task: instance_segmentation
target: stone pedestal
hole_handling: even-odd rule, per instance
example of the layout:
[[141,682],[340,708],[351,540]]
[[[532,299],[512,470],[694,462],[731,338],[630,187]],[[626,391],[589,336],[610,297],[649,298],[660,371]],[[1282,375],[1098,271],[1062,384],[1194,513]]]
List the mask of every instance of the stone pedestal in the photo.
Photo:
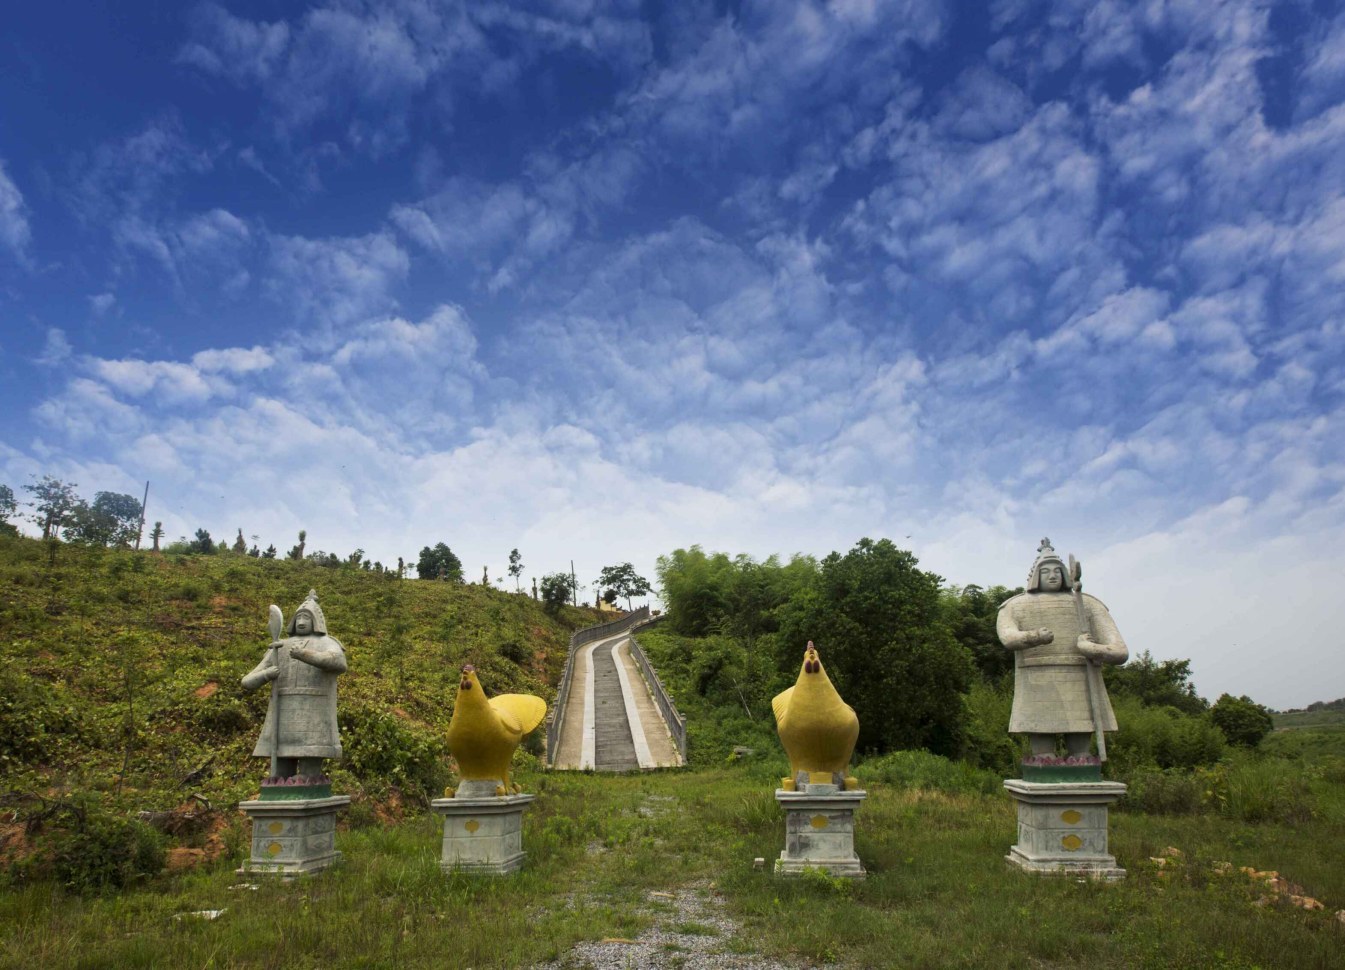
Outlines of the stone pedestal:
[[833,876],[863,878],[866,872],[854,849],[854,814],[860,803],[868,794],[863,791],[844,791],[833,785],[810,785],[803,791],[791,792],[778,788],[774,796],[786,811],[786,845],[775,865],[775,875],[796,876],[806,868],[817,868]]
[[1006,860],[1027,871],[1050,874],[1081,875],[1103,880],[1123,880],[1125,873],[1108,850],[1108,807],[1125,793],[1126,785],[1116,782],[1046,783],[1007,779],[1003,786],[1015,800],[1018,808],[1018,843],[1012,846]]
[[336,813],[350,804],[350,796],[329,796],[316,798],[249,800],[238,805],[252,820],[251,858],[238,870],[239,874],[268,873],[282,875],[298,875],[319,871],[340,862],[341,856],[334,843]]
[[445,817],[440,868],[445,872],[458,871],[503,875],[521,869],[526,853],[522,849],[521,819],[524,809],[536,796],[530,795],[475,797],[465,796],[460,792],[458,797],[436,799],[431,802],[432,811]]

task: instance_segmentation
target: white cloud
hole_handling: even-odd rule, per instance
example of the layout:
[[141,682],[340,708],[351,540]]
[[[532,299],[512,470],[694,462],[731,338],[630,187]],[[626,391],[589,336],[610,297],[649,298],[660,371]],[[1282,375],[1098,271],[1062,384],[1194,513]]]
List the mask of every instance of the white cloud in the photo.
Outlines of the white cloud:
[[273,236],[270,241],[269,289],[277,300],[293,305],[306,320],[329,327],[342,327],[392,308],[396,302],[392,292],[409,272],[409,256],[385,230],[361,237],[316,239],[290,236]]
[[9,250],[10,254],[21,262],[27,261],[27,248],[31,239],[31,230],[28,218],[28,208],[21,192],[7,173],[4,161],[0,159],[0,246]]
[[38,363],[45,366],[58,366],[69,360],[73,353],[73,349],[63,330],[59,328],[52,327],[47,330],[43,349],[37,359]]

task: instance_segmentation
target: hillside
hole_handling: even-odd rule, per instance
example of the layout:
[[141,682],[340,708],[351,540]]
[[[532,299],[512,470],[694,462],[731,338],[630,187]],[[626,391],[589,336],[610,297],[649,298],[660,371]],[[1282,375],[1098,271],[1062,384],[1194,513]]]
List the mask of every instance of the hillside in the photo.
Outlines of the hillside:
[[[130,808],[169,808],[197,790],[216,803],[236,801],[253,793],[267,765],[249,756],[269,700],[265,690],[244,694],[238,680],[258,662],[268,642],[267,609],[276,602],[288,618],[311,588],[316,589],[331,632],[344,646],[351,670],[339,680],[340,712],[346,758],[332,773],[339,789],[359,796],[399,793],[421,799],[442,785],[448,772],[442,739],[448,716],[446,705],[462,663],[474,663],[490,693],[522,691],[553,699],[572,630],[606,619],[587,609],[566,608],[554,618],[529,596],[479,586],[408,580],[389,574],[235,555],[179,556],[89,548],[0,536],[0,773],[9,792],[39,792],[60,797],[96,791]],[[204,765],[199,780],[183,782]]]

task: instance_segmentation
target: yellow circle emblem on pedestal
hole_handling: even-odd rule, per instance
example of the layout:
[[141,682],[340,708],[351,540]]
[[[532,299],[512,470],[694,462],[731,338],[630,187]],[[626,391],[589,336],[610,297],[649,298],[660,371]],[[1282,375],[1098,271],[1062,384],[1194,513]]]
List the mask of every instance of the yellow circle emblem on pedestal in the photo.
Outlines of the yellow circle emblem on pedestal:
[[1061,820],[1069,824],[1076,824],[1081,821],[1083,817],[1081,813],[1073,809],[1069,809],[1061,813]]
[[277,842],[273,842],[268,845],[266,850],[269,855],[274,856],[278,854],[283,850],[283,846]]
[[810,824],[813,828],[820,829],[828,827],[829,822],[827,817],[823,815],[816,815],[811,818]]
[[284,829],[284,824],[279,821],[273,821],[268,825],[268,830],[271,834],[276,835],[280,834]]
[[464,826],[467,831],[473,833],[480,828],[480,823],[475,819],[469,819]]
[[1076,851],[1081,848],[1083,844],[1083,840],[1075,834],[1070,834],[1063,837],[1061,841],[1062,847],[1069,851]]

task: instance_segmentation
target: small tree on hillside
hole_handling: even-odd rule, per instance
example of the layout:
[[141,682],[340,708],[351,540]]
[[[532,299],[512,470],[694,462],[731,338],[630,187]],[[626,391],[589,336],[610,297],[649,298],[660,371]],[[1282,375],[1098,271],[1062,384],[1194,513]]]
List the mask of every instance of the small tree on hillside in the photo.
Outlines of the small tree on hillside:
[[631,597],[647,594],[652,590],[648,580],[636,573],[631,563],[627,562],[616,566],[605,567],[600,574],[598,585],[605,590],[611,590],[627,600],[627,612],[631,609]]
[[0,484],[0,534],[17,535],[17,527],[7,521],[16,513],[17,503],[13,491],[9,486]]
[[575,591],[575,585],[570,573],[557,573],[547,574],[542,579],[540,585],[541,596],[545,609],[554,614],[558,612],[562,606],[570,602]]
[[463,569],[461,561],[444,542],[439,542],[433,547],[423,547],[417,562],[417,574],[420,579],[441,579],[452,582],[464,582]]
[[42,528],[42,539],[59,538],[62,529],[79,503],[74,483],[65,483],[46,475],[39,482],[23,486],[24,490],[32,494],[33,522]]
[[165,533],[163,526],[161,521],[156,521],[150,535],[153,543],[152,552],[160,552],[160,543]]
[[237,535],[232,546],[232,551],[239,554],[246,554],[248,550],[248,546],[243,534],[241,527],[239,527]]
[[198,528],[195,533],[195,539],[190,544],[190,552],[209,555],[215,553],[215,543],[207,530],[203,528]]
[[1273,730],[1273,719],[1268,709],[1244,695],[1236,698],[1225,692],[1210,709],[1211,717],[1230,744],[1247,747],[1256,747],[1264,737]]
[[516,592],[521,591],[520,578],[524,567],[521,559],[521,555],[518,549],[514,548],[509,555],[509,563],[508,572],[516,580]]
[[300,530],[298,534],[298,544],[287,553],[287,559],[298,561],[304,559],[304,554],[306,543],[306,530]]

